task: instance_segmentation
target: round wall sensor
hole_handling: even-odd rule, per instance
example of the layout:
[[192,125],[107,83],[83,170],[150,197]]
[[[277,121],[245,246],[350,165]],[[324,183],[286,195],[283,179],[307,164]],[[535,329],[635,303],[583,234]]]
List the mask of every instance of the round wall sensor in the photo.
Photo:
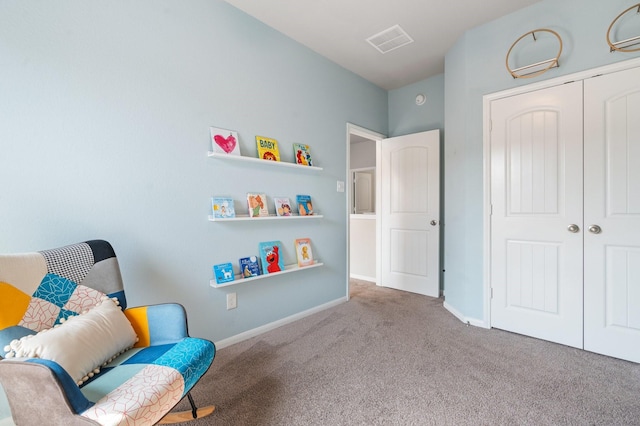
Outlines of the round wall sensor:
[[418,94],[415,99],[416,106],[417,105],[423,105],[426,101],[426,96],[423,94]]

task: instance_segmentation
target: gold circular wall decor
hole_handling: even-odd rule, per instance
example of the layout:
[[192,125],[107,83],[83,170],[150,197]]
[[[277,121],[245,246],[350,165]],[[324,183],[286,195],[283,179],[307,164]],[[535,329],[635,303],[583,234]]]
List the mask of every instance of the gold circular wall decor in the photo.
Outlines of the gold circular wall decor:
[[[615,42],[611,42],[611,32],[614,26],[622,16],[626,14],[630,11],[637,8],[638,9],[636,13],[640,15],[640,2],[630,7],[619,14],[611,23],[607,31],[606,36],[606,40],[610,48],[610,52],[618,51],[623,52],[631,52],[640,51],[640,47],[631,49],[628,47],[640,44],[640,36],[638,36]],[[622,44],[626,44],[627,43],[632,43],[628,45],[623,47],[618,47]]]
[[[558,33],[549,29],[541,28],[539,29],[533,30],[526,33],[521,36],[512,44],[507,53],[506,58],[506,67],[513,78],[530,78],[535,77],[544,73],[550,69],[555,67],[559,67],[559,58],[562,52],[563,44],[561,37]],[[517,44],[527,36],[531,35],[535,43],[537,41],[536,34],[542,32],[549,33],[557,38],[559,46],[558,52],[555,57],[528,65],[513,69],[509,66],[509,58],[512,51]],[[523,71],[537,67],[544,67],[527,73],[519,73]]]

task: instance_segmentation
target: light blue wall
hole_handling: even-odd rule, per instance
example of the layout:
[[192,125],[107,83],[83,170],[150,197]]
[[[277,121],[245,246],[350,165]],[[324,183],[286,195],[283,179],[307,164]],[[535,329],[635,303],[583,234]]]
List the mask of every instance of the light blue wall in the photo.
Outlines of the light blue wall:
[[[340,67],[223,2],[214,0],[95,1],[69,0],[5,0],[0,3],[0,233],[0,252],[17,252],[51,248],[97,237],[111,241],[118,255],[130,305],[176,301],[186,306],[191,334],[217,341],[346,296],[346,194],[336,192],[336,180],[346,180],[346,122],[387,134],[388,106],[387,92]],[[210,288],[211,265],[257,253],[258,241],[281,240],[285,246],[285,263],[294,263],[293,239],[311,237],[315,256],[327,264],[323,267],[220,289]],[[315,161],[324,171],[303,173],[260,166],[234,164],[208,158],[210,125],[239,131],[243,155],[256,156],[254,135],[263,135],[280,140],[284,161],[293,161],[292,142],[308,143]],[[272,197],[310,193],[323,220],[289,222],[209,223],[211,195],[232,195],[238,209],[246,213],[245,199],[247,191],[260,191],[269,195],[269,208],[273,211]],[[226,311],[226,292],[238,292],[238,309]]]
[[[445,146],[445,293],[447,303],[468,318],[483,319],[483,203],[483,165],[482,148],[483,144],[482,101],[483,95],[628,59],[638,57],[638,53],[610,53],[605,38],[609,23],[623,10],[638,2],[635,0],[546,0],[485,25],[470,30],[448,51],[445,63],[445,83],[446,87],[445,120],[446,141]],[[514,80],[505,68],[505,56],[512,43],[523,33],[542,27],[552,29],[559,33],[565,43],[559,66],[538,78]]]
[[[435,129],[440,129],[442,138],[444,129],[444,104],[445,100],[444,79],[444,74],[440,74],[401,88],[389,91],[389,137],[397,136]],[[426,95],[426,102],[422,105],[416,105],[415,100],[417,93]]]

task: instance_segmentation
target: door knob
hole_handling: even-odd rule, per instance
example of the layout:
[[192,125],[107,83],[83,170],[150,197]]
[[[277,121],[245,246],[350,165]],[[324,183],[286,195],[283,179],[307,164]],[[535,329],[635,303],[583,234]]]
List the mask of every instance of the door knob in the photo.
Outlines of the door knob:
[[433,220],[431,220],[430,223],[432,226],[436,226],[438,222],[439,221]]
[[580,229],[578,225],[574,224],[572,224],[567,227],[568,231],[572,233],[576,233],[579,232]]
[[602,229],[597,225],[592,225],[588,228],[591,233],[598,234],[602,232]]

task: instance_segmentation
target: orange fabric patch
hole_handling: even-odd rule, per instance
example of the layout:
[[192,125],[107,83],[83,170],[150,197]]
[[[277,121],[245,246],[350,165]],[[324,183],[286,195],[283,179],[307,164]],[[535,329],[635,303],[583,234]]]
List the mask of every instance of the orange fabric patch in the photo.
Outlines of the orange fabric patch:
[[0,330],[8,327],[17,325],[23,317],[29,305],[31,298],[32,297],[8,283],[4,282],[0,282]]
[[133,347],[148,347],[150,344],[150,335],[148,323],[147,311],[147,307],[135,307],[137,308],[126,309],[124,312],[126,316],[129,320],[139,340]]

